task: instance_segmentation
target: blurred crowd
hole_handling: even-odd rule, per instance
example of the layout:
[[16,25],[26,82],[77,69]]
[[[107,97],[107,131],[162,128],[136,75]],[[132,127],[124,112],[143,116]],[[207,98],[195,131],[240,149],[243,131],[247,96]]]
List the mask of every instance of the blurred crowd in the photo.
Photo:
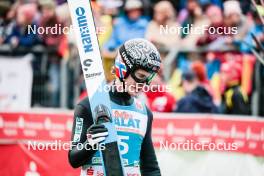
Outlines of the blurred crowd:
[[[67,41],[67,36],[57,33],[52,33],[41,32],[30,30],[36,28],[41,27],[45,29],[48,27],[52,27],[56,24],[60,24],[61,26],[68,25],[70,22],[68,17],[67,21],[63,16],[66,8],[67,12],[66,4],[59,7],[58,9],[58,4],[64,3],[66,1],[58,1],[44,0],[36,1],[24,0],[12,1],[0,1],[0,44],[4,44],[8,45],[15,50],[17,48],[21,48],[30,49],[35,46],[42,45],[48,48],[56,50],[55,52],[48,55],[49,64],[48,69],[49,84],[48,89],[49,90],[51,99],[49,103],[50,106],[57,107],[59,106],[59,97],[60,75],[60,60],[66,55],[68,42]],[[35,70],[39,69],[39,67],[35,66],[34,67]]]
[[[152,84],[170,87],[168,92],[147,92],[140,96],[153,111],[165,112],[204,113],[218,113],[248,115],[253,113],[254,97],[258,96],[256,100],[259,107],[257,114],[264,116],[264,91],[264,67],[259,62],[253,50],[263,57],[260,46],[264,44],[264,28],[263,24],[264,8],[260,1],[212,0],[172,0],[168,1],[150,0],[93,0],[92,4],[95,21],[106,73],[110,73],[112,68],[118,47],[127,40],[134,38],[145,38],[154,43],[160,51],[164,63],[172,51],[177,51],[170,66],[172,70],[169,74],[169,79],[164,75],[168,65],[164,65]],[[0,5],[0,44],[6,44],[14,47],[32,47],[39,44],[52,48],[56,48],[56,52],[49,55],[49,77],[50,91],[52,95],[51,106],[59,106],[60,74],[60,59],[71,59],[75,58],[71,52],[77,53],[69,49],[69,45],[75,45],[74,38],[72,34],[38,34],[28,33],[28,25],[42,27],[52,27],[59,23],[61,27],[70,27],[71,23],[67,2],[63,0],[22,0],[10,1],[1,0]],[[115,78],[111,73],[106,75],[109,82]],[[82,91],[84,91],[83,80],[78,82]],[[195,31],[199,28],[203,32]]]

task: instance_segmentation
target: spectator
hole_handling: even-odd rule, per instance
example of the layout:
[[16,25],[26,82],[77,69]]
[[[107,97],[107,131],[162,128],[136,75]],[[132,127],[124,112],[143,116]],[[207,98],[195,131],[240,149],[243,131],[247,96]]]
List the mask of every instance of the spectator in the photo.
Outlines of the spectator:
[[201,85],[200,84],[198,79],[196,75],[191,71],[189,71],[182,74],[182,84],[185,91],[187,95],[180,100],[179,101],[175,110],[175,112],[188,113],[217,113],[218,111],[216,106],[214,105],[213,100],[211,96],[205,88]]
[[17,11],[19,6],[23,5],[23,2],[21,1],[15,1],[12,5],[7,14],[7,19],[11,21],[12,20],[16,17]]
[[56,0],[57,4],[60,5],[68,1],[66,0]]
[[191,66],[191,69],[197,77],[198,80],[200,85],[202,85],[208,92],[211,96],[214,96],[212,88],[207,78],[206,69],[205,64],[199,60],[192,62],[190,68]]
[[123,4],[123,0],[98,0],[97,3],[101,5],[99,6],[102,6],[102,14],[109,15],[112,17],[114,17],[118,15],[119,13],[120,8]]
[[9,9],[11,4],[9,4],[11,3],[7,1],[4,1],[0,2],[0,43],[1,45],[4,41],[7,34],[6,35],[7,31],[7,21],[6,17],[8,10]]
[[[183,29],[182,30],[182,35],[183,41],[182,39],[181,47],[186,48],[192,48],[196,47],[196,44],[198,40],[203,34],[203,32],[201,31],[203,28],[203,26],[209,25],[209,21],[205,15],[203,13],[202,8],[198,1],[194,0],[188,0],[186,9],[181,10],[178,20],[182,25]],[[200,27],[200,31],[195,29],[199,29]]]
[[[97,34],[100,48],[101,47],[103,47],[110,38],[112,33],[112,16],[113,14],[121,4],[116,1],[112,2],[113,0],[110,2],[107,0],[108,1],[99,3],[94,1],[95,2],[92,2],[93,13],[97,31]],[[110,59],[105,58],[103,63],[104,69],[106,72],[110,72],[112,67],[114,63],[114,60],[110,58]],[[106,74],[106,80],[109,82],[113,80],[114,79],[114,75],[110,74]]]
[[250,29],[246,36],[245,37],[242,41],[237,43],[239,45],[240,49],[240,51],[246,53],[250,53],[251,51],[251,47],[254,47],[255,45],[255,43],[253,39],[252,34],[258,39],[258,41],[264,45],[264,24],[262,24],[262,22],[257,11],[258,10],[260,13],[261,11],[263,12],[259,14],[263,17],[264,17],[264,7],[260,6],[257,6],[257,10],[256,8],[254,8],[252,9],[253,13],[252,12],[253,19],[255,23],[254,24]]
[[219,71],[220,73],[220,67],[221,63],[220,59],[218,59],[216,54],[212,52],[208,52],[207,54],[206,52],[206,66],[207,76],[210,81],[210,85],[212,89],[213,94],[214,102],[217,106],[220,106],[221,105],[222,97],[220,82],[220,76]]
[[232,0],[230,1],[228,1],[224,2],[224,18],[225,24],[227,27],[231,27],[237,29],[233,35],[232,37],[228,37],[225,42],[225,43],[230,44],[236,44],[236,42],[241,41],[245,36],[248,33],[249,29],[252,25],[252,20],[251,20],[243,15],[242,12],[239,2],[240,1]]
[[27,47],[31,47],[38,43],[39,41],[38,35],[32,32],[29,32],[28,28],[29,24],[31,26],[37,25],[34,21],[34,16],[35,16],[37,12],[37,8],[36,4],[32,3],[28,4],[27,4],[19,6],[17,11],[16,18],[16,22],[13,24],[12,29],[10,35],[8,35],[5,41],[5,43],[11,44],[13,47],[22,46]]
[[[53,107],[58,107],[59,105],[59,101],[60,79],[60,61],[62,56],[59,49],[62,44],[63,46],[63,42],[66,36],[60,33],[53,33],[50,31],[45,32],[45,33],[40,35],[40,37],[45,45],[50,48],[55,48],[58,52],[54,54],[49,54],[49,67],[48,71],[49,79],[49,84],[48,89],[51,95],[50,103],[49,104]],[[59,20],[55,12],[56,3],[52,0],[42,0],[44,1],[40,1],[41,17],[39,26],[45,28],[43,29],[48,29],[52,27],[60,26],[63,27],[63,25]]]
[[173,47],[176,47],[179,42],[180,38],[178,33],[176,34],[169,32],[161,32],[161,27],[165,29],[165,28],[169,29],[174,28],[179,28],[180,25],[176,22],[175,15],[175,11],[170,1],[160,1],[155,5],[154,10],[154,18],[149,24],[146,33],[146,39],[150,40],[153,43],[159,48],[164,48],[169,49]]
[[[52,0],[41,0],[40,2],[41,16],[39,26],[45,29],[49,29],[53,27],[59,26],[63,27],[63,25],[59,20],[55,12],[56,3]],[[57,47],[60,43],[63,36],[61,33],[51,33],[51,31],[47,31],[40,35],[40,37],[46,46],[53,47]]]
[[148,24],[148,20],[142,14],[143,3],[139,0],[127,0],[125,4],[125,15],[117,19],[116,20],[113,27],[113,31],[111,37],[104,47],[105,51],[104,52],[104,56],[108,58],[114,58],[116,54],[114,51],[123,43],[128,40],[134,38],[143,38],[145,35],[146,27]]
[[[215,5],[219,6],[221,9],[223,5],[223,0],[196,0],[205,7],[208,5],[212,4]],[[181,9],[185,7],[186,6],[186,2],[188,1],[184,0],[180,0],[180,4],[179,2],[179,4]],[[175,1],[178,2],[179,0],[173,0],[174,1],[173,4]]]
[[[11,3],[12,5],[9,11],[8,10],[7,19],[11,21],[12,20],[16,17],[17,13],[19,7],[25,4],[37,4],[37,1],[39,0],[13,0]],[[35,16],[37,16],[36,13]],[[34,20],[36,20],[35,18]]]
[[[98,3],[95,1],[93,1],[92,4],[93,14],[96,26],[98,38],[100,48],[101,47],[103,47],[106,42],[110,39],[112,31],[112,18],[110,14],[104,14],[104,12],[107,12],[107,8],[110,8],[102,4]],[[113,8],[118,8],[116,7],[110,7]]]
[[220,30],[217,32],[213,33],[208,30],[206,30],[204,35],[198,39],[197,44],[198,46],[202,46],[207,45],[219,38],[219,37],[223,35],[224,31],[224,24],[223,15],[221,10],[218,6],[212,5],[208,7],[206,11],[206,14],[210,21],[210,26],[206,29],[210,29],[210,31],[213,27],[214,31]]
[[248,99],[247,95],[243,91],[240,87],[241,73],[242,66],[238,63],[234,61],[230,61],[223,63],[221,66],[221,77],[222,83],[224,86],[223,107],[223,109],[224,113],[229,114],[236,114],[245,115],[249,114],[250,111]]

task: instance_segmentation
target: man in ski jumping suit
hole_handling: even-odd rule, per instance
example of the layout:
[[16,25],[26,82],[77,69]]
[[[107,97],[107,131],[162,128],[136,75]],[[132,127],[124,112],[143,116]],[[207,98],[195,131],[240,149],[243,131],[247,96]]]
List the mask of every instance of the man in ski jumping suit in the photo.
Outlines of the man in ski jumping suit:
[[[151,81],[159,69],[161,62],[159,53],[153,44],[144,39],[133,39],[124,43],[119,49],[119,51],[115,61],[115,73],[118,78],[113,83],[111,86],[112,90],[109,91],[111,103],[113,121],[114,121],[118,136],[120,152],[126,176],[159,176],[161,175],[154,149],[151,136],[151,132],[153,117],[153,113],[146,107],[147,106],[134,97],[142,91],[142,85],[150,84]],[[107,128],[103,125],[94,124],[88,98],[84,98],[75,108],[72,135],[72,145],[82,144],[90,146],[94,146],[99,144],[104,141],[108,134]],[[84,148],[81,150],[76,147],[73,147],[69,152],[69,161],[72,167],[76,168],[82,166],[81,175],[103,175],[103,167],[101,161],[100,153],[96,149],[88,150]],[[135,87],[138,82],[141,86]]]

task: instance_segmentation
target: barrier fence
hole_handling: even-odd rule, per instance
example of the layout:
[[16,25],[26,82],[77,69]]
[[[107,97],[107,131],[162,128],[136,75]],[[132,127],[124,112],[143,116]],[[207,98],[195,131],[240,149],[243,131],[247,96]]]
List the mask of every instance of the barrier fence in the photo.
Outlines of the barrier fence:
[[[57,51],[56,48],[49,47],[45,47],[41,45],[38,45],[32,48],[22,48],[24,47],[13,48],[8,45],[1,45],[0,50],[0,55],[2,59],[6,57],[11,59],[11,57],[15,58],[24,56],[28,54],[33,54],[32,66],[33,72],[32,102],[32,107],[51,107],[72,108],[74,103],[78,98],[80,94],[78,89],[80,86],[78,80],[81,72],[77,69],[81,67],[80,66],[78,61],[74,55],[71,59],[63,59],[59,58],[56,54]],[[51,78],[52,75],[57,77],[53,81]],[[58,91],[52,94],[53,89],[58,89]],[[55,95],[56,97],[55,104],[53,99]],[[51,72],[52,63],[54,67],[52,71]],[[55,80],[56,82],[58,85],[54,85]],[[54,60],[56,60],[54,64]],[[58,88],[55,87],[58,86]]]
[[[81,79],[81,72],[79,60],[77,52],[74,52],[76,46],[70,45],[69,48],[70,54],[69,59],[58,59],[58,61],[51,73],[51,56],[53,57],[56,52],[55,48],[48,48],[41,46],[36,46],[30,49],[26,48],[13,48],[7,45],[2,45],[0,48],[0,55],[4,57],[13,56],[23,56],[31,52],[34,56],[32,63],[33,72],[32,103],[32,107],[48,107],[73,108],[78,99],[80,95]],[[252,114],[256,116],[260,114],[261,108],[260,108],[264,101],[264,96],[262,91],[263,85],[263,79],[261,75],[262,69],[263,71],[263,66],[257,61],[254,69],[253,90],[251,100]],[[181,53],[201,53],[210,51],[217,51],[211,48],[197,48],[179,49],[175,49],[167,52],[164,60],[164,64],[166,68],[164,71],[165,80],[168,80],[175,65],[174,62],[177,61],[177,56]],[[233,51],[236,49],[227,47],[220,50],[217,50],[219,52],[226,52]],[[51,81],[51,75],[56,76]]]

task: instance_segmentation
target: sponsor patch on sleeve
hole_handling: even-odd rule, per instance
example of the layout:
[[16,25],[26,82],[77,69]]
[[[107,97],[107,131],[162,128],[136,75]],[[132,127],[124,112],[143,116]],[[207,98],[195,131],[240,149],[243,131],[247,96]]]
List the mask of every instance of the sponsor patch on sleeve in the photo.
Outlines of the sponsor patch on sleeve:
[[76,120],[75,130],[74,135],[73,142],[79,142],[80,140],[81,135],[82,131],[83,122],[83,118],[81,118],[77,117]]

